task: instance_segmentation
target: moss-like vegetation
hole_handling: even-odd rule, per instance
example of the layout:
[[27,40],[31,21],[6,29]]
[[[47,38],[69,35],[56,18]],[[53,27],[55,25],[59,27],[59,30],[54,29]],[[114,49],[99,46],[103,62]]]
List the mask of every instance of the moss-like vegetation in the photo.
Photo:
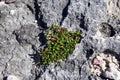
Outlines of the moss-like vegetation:
[[70,32],[65,28],[62,28],[56,25],[53,25],[47,30],[46,35],[47,44],[45,48],[40,50],[40,55],[42,59],[42,63],[45,65],[49,65],[49,64],[54,62],[58,63],[60,60],[60,59],[64,60],[66,59],[68,55],[72,53],[74,49],[76,44],[80,41],[80,31]]

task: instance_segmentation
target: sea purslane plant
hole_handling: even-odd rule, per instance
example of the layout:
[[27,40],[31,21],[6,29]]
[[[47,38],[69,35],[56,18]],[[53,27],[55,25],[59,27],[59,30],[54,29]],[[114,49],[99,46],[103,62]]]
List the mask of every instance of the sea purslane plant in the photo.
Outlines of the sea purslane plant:
[[42,49],[40,49],[40,55],[42,59],[42,63],[45,65],[49,65],[49,64],[54,62],[57,63],[61,60],[65,60],[66,59],[68,55],[72,53],[74,49],[76,44],[80,41],[80,33],[82,32],[78,31],[68,31],[66,28],[60,27],[57,25],[52,25],[51,28],[50,26],[46,32],[46,36],[45,34],[47,42],[45,47]]

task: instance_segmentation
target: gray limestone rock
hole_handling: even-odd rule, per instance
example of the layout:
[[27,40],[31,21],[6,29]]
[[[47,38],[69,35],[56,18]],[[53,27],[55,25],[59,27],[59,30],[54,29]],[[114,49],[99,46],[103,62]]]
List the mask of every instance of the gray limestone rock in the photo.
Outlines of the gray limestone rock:
[[[17,42],[16,34],[15,36],[14,32],[20,29],[21,31],[21,28],[25,27],[24,30],[25,33],[22,33],[22,35],[23,35],[21,40],[24,39],[23,37],[25,34],[26,36],[25,40],[27,37],[28,39],[28,41],[32,43],[32,39],[33,40],[36,40],[39,38],[33,39],[40,34],[35,31],[38,29],[36,23],[34,22],[35,20],[34,14],[33,16],[31,12],[27,6],[27,5],[21,2],[18,5],[16,1],[16,4],[5,4],[4,2],[0,2],[0,66],[0,78],[1,80],[9,75],[15,75],[19,77],[20,77],[21,80],[30,80],[31,75],[32,77],[31,71],[33,67],[34,61],[29,55],[34,53],[35,52],[32,48],[32,46],[33,45],[39,46],[37,45],[41,43],[38,43],[38,41],[36,41],[36,43],[33,41],[33,43],[32,45],[27,45],[22,46],[18,40]],[[22,26],[24,25],[28,25],[30,27],[28,31],[27,30],[26,26]],[[37,33],[32,33],[32,31],[34,31]],[[33,80],[32,78],[31,80]],[[30,30],[31,29],[33,30]]]
[[[1,80],[6,78],[7,76],[12,75],[18,76],[21,80],[103,80],[103,78],[99,76],[95,75],[92,74],[89,70],[89,61],[91,56],[99,52],[114,51],[116,55],[117,53],[119,56],[120,50],[120,20],[119,15],[120,9],[119,2],[120,0],[116,0],[112,1],[108,0],[16,0],[16,2],[14,3],[7,4],[2,1],[1,3],[0,1],[0,78]],[[44,33],[47,28],[48,27],[52,25],[50,24],[57,24],[61,26],[59,27],[65,27],[69,30],[81,30],[82,32],[81,36],[82,36],[80,43],[77,44],[72,54],[68,56],[68,57],[65,61],[61,61],[60,66],[56,66],[54,63],[48,66],[40,65],[38,66],[34,63],[39,62],[40,57],[38,53],[40,47],[42,47],[45,42],[45,38]],[[113,10],[113,12],[110,11]]]
[[70,5],[70,0],[38,0],[38,4],[40,8],[39,8],[41,12],[42,13],[37,14],[40,15],[42,15],[41,18],[46,24],[47,22],[47,26],[50,26],[52,24],[59,24],[60,25],[64,19],[64,16],[67,15],[66,9],[67,10],[66,8]]
[[[36,27],[35,25],[32,24],[23,25],[19,30],[16,30],[12,33],[16,35],[16,39],[21,45],[25,45],[25,44],[31,44],[31,45],[35,45],[35,44],[39,46],[41,44],[39,43],[39,38],[38,36],[40,32],[39,28]],[[37,43],[37,44],[36,43]],[[38,43],[39,43],[39,44]]]

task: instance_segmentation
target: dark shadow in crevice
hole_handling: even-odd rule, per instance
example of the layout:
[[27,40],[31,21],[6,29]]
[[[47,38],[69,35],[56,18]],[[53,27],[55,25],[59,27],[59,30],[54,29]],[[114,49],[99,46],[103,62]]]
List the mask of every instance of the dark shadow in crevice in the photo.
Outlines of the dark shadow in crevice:
[[35,74],[33,75],[35,75],[35,79],[33,80],[38,80],[45,71],[47,67],[46,65],[43,65],[41,55],[40,57],[40,52],[39,51],[41,50],[36,50],[35,46],[33,45],[32,44],[32,48],[35,52],[35,54],[29,54],[29,56],[33,59],[36,66],[40,69],[41,69],[39,73],[38,71],[40,70],[35,70]]
[[[41,47],[39,50],[33,45],[32,44],[32,48],[35,52],[36,50],[35,54],[30,55],[31,57],[31,59],[32,57],[35,63],[36,65],[37,63],[37,66],[43,65],[41,56],[40,55],[40,51]],[[39,36],[39,40],[41,43],[41,45],[40,46],[44,48],[44,47],[46,44],[46,38],[43,32],[38,35]]]
[[34,13],[34,11],[32,7],[28,4],[27,3],[27,7],[32,13],[33,15]]
[[111,32],[110,37],[112,37],[116,34],[115,31],[111,25]]
[[40,53],[38,53],[37,50],[35,54],[29,54],[29,56],[33,59],[36,66],[40,66],[42,59],[41,61]]
[[[42,75],[46,70],[47,67],[45,65],[41,65],[43,66],[40,66],[40,70],[41,69],[39,73],[40,74],[36,74],[36,76],[34,80],[39,80]],[[36,69],[36,72],[34,73],[38,73]]]
[[43,32],[38,35],[39,36],[39,40],[41,43],[40,47],[41,46],[47,45],[46,44],[47,42],[45,34]]
[[38,26],[42,27],[43,29],[47,29],[47,22],[46,24],[43,20],[43,15],[40,9],[40,6],[38,4],[38,0],[34,0],[34,4],[35,12],[35,18],[37,21]]
[[39,52],[34,45],[32,45],[32,49],[35,51],[34,54],[29,54],[29,55],[34,61],[35,65],[39,67],[41,63],[42,62],[41,57]]
[[88,76],[88,80],[92,80],[91,76]]
[[91,2],[88,2],[88,6],[89,8],[91,4],[89,3]]
[[111,56],[115,56],[115,57],[119,62],[120,60],[120,56],[119,58],[120,55],[115,52],[115,51],[108,49],[106,49],[106,51],[105,49],[103,53],[113,55]]
[[100,76],[101,78],[105,80],[115,80],[113,79],[107,78],[101,75]]
[[3,80],[7,80],[7,77],[4,77]]
[[93,49],[88,49],[87,51],[86,58],[89,59],[89,56],[90,58],[93,54],[94,53]]
[[[32,45],[32,49],[35,51],[34,54],[29,54],[29,56],[33,59],[36,66],[41,67],[39,66],[43,65],[41,56],[40,55],[40,50],[36,50],[34,45]],[[45,65],[44,64],[44,66],[45,66]]]
[[85,18],[84,14],[81,13],[80,23],[80,27],[87,31],[88,29],[87,30],[87,25],[85,23]]
[[38,73],[40,74],[38,76],[37,74],[34,80],[39,80],[40,76],[41,78],[42,73]]
[[[42,59],[41,61],[40,53],[36,52],[36,54],[28,55],[32,58],[33,58],[36,66],[41,69],[42,68],[43,71],[38,72],[40,73],[37,72],[33,75],[35,75],[35,79],[33,80],[38,80],[41,76],[43,73],[44,71],[45,73],[46,67],[46,66],[42,64]],[[42,65],[44,67],[41,67]],[[35,71],[36,71],[36,70],[35,69]],[[38,73],[38,74],[37,75],[37,73]]]
[[70,4],[71,0],[68,0],[68,2],[64,9],[63,8],[62,14],[62,18],[60,22],[60,26],[61,26],[65,18],[67,17],[68,13],[68,8]]
[[115,80],[113,79],[107,78],[104,76],[102,75],[105,75],[103,71],[100,76],[102,79],[107,80]]

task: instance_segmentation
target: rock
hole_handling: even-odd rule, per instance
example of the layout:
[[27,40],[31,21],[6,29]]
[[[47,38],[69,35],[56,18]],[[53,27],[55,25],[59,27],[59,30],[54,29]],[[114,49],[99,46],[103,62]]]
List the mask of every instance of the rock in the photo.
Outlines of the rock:
[[[89,70],[89,63],[91,60],[91,56],[96,55],[98,55],[95,53],[111,52],[111,54],[119,55],[120,51],[120,38],[119,40],[120,32],[120,20],[119,15],[120,17],[119,10],[120,10],[119,6],[120,0],[112,0],[114,1],[108,0],[64,0],[11,0],[7,0],[9,4],[5,4],[5,2],[1,1],[0,4],[0,73],[0,78],[1,80],[5,77],[10,74],[18,75],[19,76],[21,80],[41,80],[45,79],[54,80],[103,80],[103,77],[99,77],[98,75],[100,74],[98,70],[95,71],[99,74],[93,75]],[[40,61],[40,57],[38,53],[39,49],[40,48],[44,46],[45,42],[45,38],[44,34],[47,27],[51,26],[51,24],[57,24],[61,26],[59,27],[65,27],[69,30],[71,31],[78,30],[82,30],[82,35],[81,33],[82,38],[80,42],[76,45],[75,49],[72,54],[68,56],[68,57],[65,61],[61,61],[60,66],[56,66],[53,62],[52,64],[48,66],[40,65],[39,66],[35,65],[35,63]],[[15,2],[11,4],[11,1]],[[116,60],[113,61],[116,62]],[[98,60],[97,63],[98,65]],[[103,67],[105,66],[104,64]]]
[[19,78],[13,75],[9,75],[7,78],[7,80],[21,80]]
[[40,43],[39,42],[39,38],[37,37],[40,31],[35,25],[31,24],[26,24],[28,25],[24,25],[18,30],[16,30],[13,32],[16,36],[17,41],[21,44],[29,44],[34,45],[36,42],[37,41],[39,45]]
[[114,1],[108,0],[104,0],[106,3],[107,13],[111,15],[112,16],[114,16],[120,18],[120,0],[112,0]]
[[[35,52],[32,48],[32,46],[31,44],[23,46],[17,41],[16,36],[17,35],[13,34],[15,31],[20,29],[22,27],[20,26],[26,27],[22,25],[29,24],[29,23],[34,25],[34,27],[32,27],[32,30],[37,29],[37,25],[34,22],[35,19],[31,12],[27,7],[27,5],[21,2],[18,5],[17,3],[8,5],[9,4],[5,4],[1,6],[0,7],[0,53],[0,66],[1,64],[0,71],[0,78],[1,80],[5,77],[10,74],[19,75],[20,79],[23,80],[31,80],[28,78],[30,78],[32,74],[31,71],[33,67],[34,60],[29,55],[34,53]],[[10,14],[11,10],[15,10],[17,12],[13,15]],[[39,33],[34,35],[34,33],[31,35],[32,37],[40,34]],[[39,43],[35,43],[35,44],[40,45]],[[32,80],[34,79],[32,78],[31,78]]]
[[70,0],[61,0],[53,1],[49,0],[41,1],[43,0],[38,0],[38,5],[40,6],[39,11],[40,9],[41,13],[39,12],[40,13],[36,16],[41,15],[40,19],[45,23],[47,23],[47,26],[49,26],[53,24],[58,24],[61,25],[59,24],[63,21],[61,20],[65,17],[63,17],[65,13],[67,16],[65,9],[65,8],[69,6],[70,2]]
[[[108,79],[114,79],[119,80],[120,79],[119,75],[120,73],[119,69],[120,70],[119,68],[118,59],[115,58],[116,56],[110,54],[100,53],[99,54],[93,57],[93,61],[91,61],[90,65],[91,67],[90,68],[93,74],[95,74],[99,76],[103,76]],[[99,60],[99,64],[94,64],[94,63],[96,59]]]
[[17,0],[0,0],[1,1],[2,1],[8,4],[11,3],[15,2]]
[[[66,80],[64,79],[75,80],[73,79],[81,80],[85,79],[86,80],[90,80],[89,78],[95,79],[100,77],[95,76],[91,76],[91,74],[89,71],[87,62],[89,62],[90,55],[91,56],[95,54],[94,52],[103,52],[108,49],[116,51],[119,53],[118,46],[119,48],[119,43],[116,39],[115,41],[115,35],[117,35],[115,31],[116,30],[118,29],[118,24],[115,22],[119,22],[119,19],[117,18],[111,17],[110,15],[106,14],[106,8],[104,0],[89,1],[87,0],[82,1],[80,0],[70,0],[65,2],[61,0],[56,3],[48,0],[41,1],[43,0],[38,0],[38,6],[39,7],[35,8],[40,10],[39,14],[37,11],[38,15],[38,21],[46,24],[41,25],[44,26],[47,24],[47,26],[49,26],[53,23],[61,25],[60,26],[68,28],[68,30],[82,30],[83,34],[81,35],[84,37],[76,48],[72,55],[69,56],[67,60],[67,61],[61,63],[62,68],[58,67],[51,67],[51,64],[49,67],[49,71],[48,69],[43,73],[39,79],[41,80],[44,79],[48,79],[55,80],[55,77],[57,80],[61,79]],[[101,35],[99,36],[95,33],[99,30]],[[65,15],[61,15],[62,13],[66,13]],[[54,72],[51,72],[52,69],[54,69]],[[103,28],[104,25],[105,25],[106,29]],[[70,69],[68,66],[68,65],[72,67]],[[54,7],[56,6],[54,5],[59,5],[59,9],[58,6]],[[96,37],[95,38],[92,36],[96,35]],[[62,2],[63,6],[60,5]],[[40,15],[41,17],[41,18],[39,17]],[[100,27],[98,29],[98,26]],[[68,61],[69,63],[69,64],[67,63]],[[80,70],[80,72],[77,71]],[[101,25],[99,26],[100,23]],[[56,70],[59,69],[58,71]],[[48,3],[49,1],[49,5]],[[54,18],[53,16],[54,14]],[[57,14],[57,18],[56,16]],[[106,23],[104,24],[102,23]],[[111,35],[112,33],[112,37]],[[97,72],[99,72],[98,70]],[[60,15],[62,16],[59,16]],[[73,62],[75,63],[72,63]],[[57,74],[58,73],[60,74]],[[69,76],[70,75],[72,76]]]
[[15,2],[17,0],[5,0],[5,4],[6,2],[7,4]]

